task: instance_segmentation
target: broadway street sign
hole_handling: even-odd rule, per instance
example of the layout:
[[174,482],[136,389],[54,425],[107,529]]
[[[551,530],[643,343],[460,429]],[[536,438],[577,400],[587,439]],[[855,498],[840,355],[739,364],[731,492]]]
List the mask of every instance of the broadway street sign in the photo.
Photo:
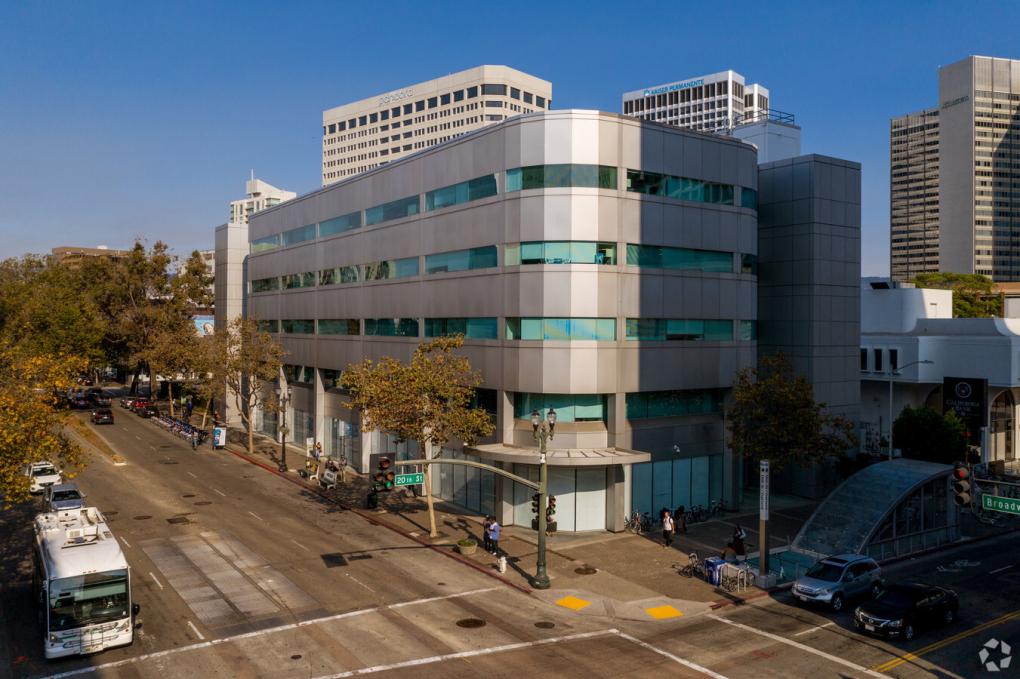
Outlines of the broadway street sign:
[[996,496],[988,494],[982,494],[982,508],[986,510],[995,511],[1012,514],[1020,515],[1020,499]]
[[395,475],[394,485],[398,486],[419,485],[424,483],[424,473],[418,472],[420,473],[400,474]]

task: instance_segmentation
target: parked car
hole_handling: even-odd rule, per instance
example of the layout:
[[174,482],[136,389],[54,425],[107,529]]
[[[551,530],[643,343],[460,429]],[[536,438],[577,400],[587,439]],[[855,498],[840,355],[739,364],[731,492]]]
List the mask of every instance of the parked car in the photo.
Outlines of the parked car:
[[114,424],[114,416],[112,410],[109,408],[99,408],[91,412],[91,420],[93,424]]
[[69,407],[76,410],[84,410],[89,409],[93,406],[84,395],[76,394],[69,397],[68,402]]
[[137,414],[144,407],[150,405],[154,405],[153,403],[144,398],[137,398],[131,403],[130,409]]
[[71,510],[85,507],[85,496],[75,483],[63,483],[50,486],[46,489],[45,496],[45,500],[47,511],[53,512],[65,510]]
[[121,407],[126,409],[130,409],[134,401],[138,399],[138,396],[133,396],[129,395],[121,398],[120,403]]
[[949,589],[917,583],[905,584],[893,584],[883,588],[875,599],[857,607],[854,616],[854,624],[857,629],[878,636],[900,637],[905,640],[913,639],[916,629],[954,622],[958,616],[959,602],[957,594]]
[[846,554],[824,558],[817,562],[795,581],[792,591],[797,600],[807,603],[821,603],[829,606],[835,611],[840,611],[847,600],[857,597],[878,595],[882,588],[881,569],[872,558],[858,554]]
[[142,407],[135,412],[140,416],[147,419],[159,415],[159,409],[153,404],[150,403]]
[[44,461],[29,463],[23,469],[23,474],[30,478],[30,493],[35,494],[41,493],[48,487],[53,485],[62,483],[62,478],[59,472],[52,463]]
[[101,392],[90,392],[87,398],[95,407],[107,407],[111,405],[111,397],[104,392],[100,391]]

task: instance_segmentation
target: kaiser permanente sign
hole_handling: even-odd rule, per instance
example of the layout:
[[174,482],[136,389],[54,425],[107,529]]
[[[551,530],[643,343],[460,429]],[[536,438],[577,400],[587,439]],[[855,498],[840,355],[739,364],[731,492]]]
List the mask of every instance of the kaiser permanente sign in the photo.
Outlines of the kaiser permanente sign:
[[694,79],[696,80],[685,81],[662,86],[656,88],[643,90],[643,96],[648,96],[662,94],[669,92],[696,87],[704,84],[704,79]]

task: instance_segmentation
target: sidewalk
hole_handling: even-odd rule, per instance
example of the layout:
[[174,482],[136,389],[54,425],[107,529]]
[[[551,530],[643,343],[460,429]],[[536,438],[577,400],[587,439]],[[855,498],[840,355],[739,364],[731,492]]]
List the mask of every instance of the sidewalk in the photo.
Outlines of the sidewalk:
[[[728,594],[700,579],[680,576],[671,565],[688,563],[686,554],[694,550],[703,557],[718,556],[739,521],[748,533],[748,551],[757,549],[757,496],[752,505],[754,512],[731,512],[710,521],[691,525],[686,535],[678,535],[672,548],[663,547],[660,534],[641,536],[628,533],[553,533],[547,537],[547,569],[553,588],[541,591],[530,588],[537,561],[537,532],[520,526],[504,526],[500,547],[507,557],[506,574],[498,574],[496,557],[482,550],[482,519],[443,501],[435,501],[438,537],[430,539],[425,499],[397,491],[379,494],[379,507],[373,511],[364,508],[369,485],[367,478],[348,472],[348,483],[324,494],[315,483],[301,480],[293,468],[304,462],[301,454],[292,458],[288,448],[288,461],[293,469],[284,476],[307,490],[323,503],[337,503],[375,523],[406,536],[544,600],[575,610],[579,614],[647,621],[695,615],[729,603],[739,603],[764,593],[753,589],[738,595]],[[785,546],[787,533],[792,537],[816,505],[797,498],[784,498],[773,508],[771,525],[780,537],[769,540],[772,547]],[[248,455],[246,447],[230,441],[226,450],[276,474],[280,445],[266,439],[256,440],[255,455]],[[461,555],[456,547],[458,539],[473,538],[479,546],[473,555]]]

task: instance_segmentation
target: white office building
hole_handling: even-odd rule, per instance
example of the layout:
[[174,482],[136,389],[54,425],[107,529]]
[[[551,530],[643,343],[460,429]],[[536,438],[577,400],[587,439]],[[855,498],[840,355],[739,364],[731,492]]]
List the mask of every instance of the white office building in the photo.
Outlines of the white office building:
[[246,197],[242,199],[231,202],[229,222],[237,224],[247,224],[250,216],[259,211],[279,204],[285,201],[295,198],[297,193],[280,189],[255,177],[253,172],[250,179],[246,183]]
[[756,120],[767,115],[770,106],[768,89],[756,83],[748,85],[742,75],[731,70],[647,87],[622,94],[622,113],[637,118],[690,129],[714,132],[725,132],[739,123]]
[[498,123],[512,116],[549,109],[551,105],[552,86],[549,82],[506,66],[484,65],[424,82],[402,87],[324,111],[322,117],[323,132],[322,183],[326,186],[491,124]]

